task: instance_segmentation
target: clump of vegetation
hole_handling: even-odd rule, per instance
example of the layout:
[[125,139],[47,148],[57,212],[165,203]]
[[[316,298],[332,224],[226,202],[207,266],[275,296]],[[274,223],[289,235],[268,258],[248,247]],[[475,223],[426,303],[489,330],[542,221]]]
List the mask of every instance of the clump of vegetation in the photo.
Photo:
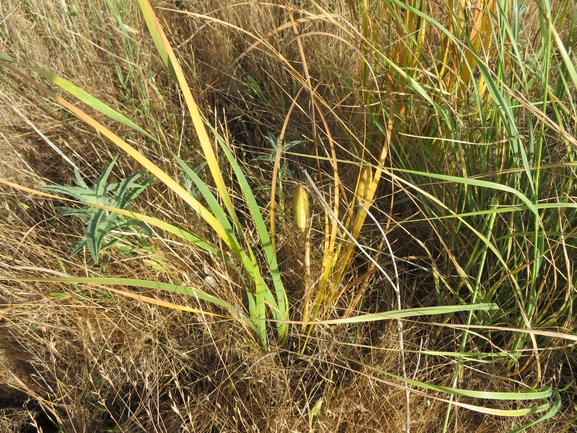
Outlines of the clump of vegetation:
[[[1,274],[3,357],[2,382],[25,393],[37,403],[29,412],[43,414],[42,431],[364,431],[570,431],[575,421],[573,374],[575,331],[573,164],[577,113],[572,95],[576,84],[573,1],[525,3],[479,0],[473,4],[387,1],[288,2],[284,4],[229,2],[125,2],[114,0],[69,4],[32,0],[24,4],[7,2],[0,59],[5,147],[3,190],[5,199]],[[1,421],[13,432],[16,416],[6,408]],[[79,216],[81,221],[53,217],[62,201],[68,203],[63,216]],[[99,180],[89,187],[79,169]],[[40,422],[35,414],[20,424]],[[147,236],[132,236],[136,227]],[[107,259],[96,267],[103,250]]]
[[117,159],[115,158],[100,177],[96,181],[92,187],[87,185],[76,167],[75,168],[76,186],[66,186],[54,185],[42,186],[41,189],[69,196],[87,205],[80,209],[62,207],[61,216],[79,216],[86,224],[86,236],[77,243],[71,255],[75,255],[84,248],[88,248],[94,263],[98,263],[100,252],[118,244],[128,236],[137,234],[134,230],[138,228],[142,230],[146,236],[151,237],[153,233],[146,224],[136,219],[127,218],[114,212],[109,212],[102,208],[92,208],[89,204],[96,204],[130,211],[132,202],[147,188],[155,178],[149,177],[139,184],[138,180],[146,173],[142,172],[133,174],[119,183],[106,184]]

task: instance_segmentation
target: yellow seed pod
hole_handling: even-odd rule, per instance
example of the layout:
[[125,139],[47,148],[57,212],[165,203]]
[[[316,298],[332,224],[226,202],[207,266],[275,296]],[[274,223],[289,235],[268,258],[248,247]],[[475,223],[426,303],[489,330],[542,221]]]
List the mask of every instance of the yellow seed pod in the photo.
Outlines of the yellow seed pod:
[[300,230],[304,233],[306,229],[309,215],[309,201],[308,194],[306,190],[303,186],[298,186],[294,194],[293,201],[293,217],[296,224]]
[[358,185],[357,194],[359,202],[364,204],[368,197],[372,180],[372,171],[370,167],[366,166],[362,171],[360,177]]

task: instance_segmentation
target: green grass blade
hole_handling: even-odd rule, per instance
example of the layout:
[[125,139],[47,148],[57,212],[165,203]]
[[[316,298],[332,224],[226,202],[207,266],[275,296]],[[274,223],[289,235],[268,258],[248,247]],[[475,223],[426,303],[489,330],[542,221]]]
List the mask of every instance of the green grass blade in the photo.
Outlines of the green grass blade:
[[425,172],[413,170],[397,168],[389,168],[387,169],[393,172],[398,172],[411,174],[436,179],[473,186],[498,190],[512,194],[519,198],[535,216],[539,222],[541,218],[536,206],[527,196],[520,191],[512,187],[494,182],[487,181],[471,178],[462,177],[433,173]]
[[221,147],[227,158],[234,172],[249,208],[254,226],[257,230],[266,258],[268,267],[273,283],[275,289],[276,301],[265,284],[262,295],[267,297],[268,302],[275,302],[270,308],[274,318],[282,322],[277,322],[277,327],[280,341],[284,342],[288,335],[288,328],[283,321],[289,317],[287,296],[283,284],[279,269],[275,251],[265,222],[260,208],[252,191],[252,189],[247,179],[235,158],[222,139],[219,139]]
[[362,315],[346,318],[320,321],[316,321],[311,324],[336,325],[372,322],[383,320],[387,320],[413,317],[437,315],[441,315],[459,312],[470,311],[492,311],[500,309],[496,304],[479,304],[475,305],[466,305],[446,306],[428,307],[399,310],[394,310],[385,312]]
[[554,417],[560,410],[562,406],[562,402],[560,392],[556,392],[556,397],[554,402],[551,406],[549,411],[544,415],[538,419],[528,424],[515,429],[510,431],[509,433],[519,433],[526,430],[531,427],[539,424],[545,421]]
[[[171,156],[175,159],[183,171],[192,181],[206,202],[210,210],[224,226],[225,230],[232,232],[234,231],[231,225],[226,213],[222,208],[217,199],[208,186],[192,168],[182,160],[179,156],[172,152],[171,151]],[[236,227],[238,231],[242,232],[241,227]]]
[[142,134],[158,144],[158,140],[148,132],[117,111],[69,81],[47,70],[29,65],[21,64],[13,60],[9,60],[4,56],[0,56],[0,61],[12,63],[31,70],[37,73],[77,98],[91,107],[112,119]]
[[111,285],[130,287],[137,287],[171,292],[190,296],[205,301],[229,311],[235,317],[241,319],[252,325],[252,321],[249,320],[244,313],[239,310],[233,305],[215,296],[209,294],[199,289],[155,281],[133,279],[102,277],[72,277],[44,278],[0,278],[3,281],[53,282],[76,284]]

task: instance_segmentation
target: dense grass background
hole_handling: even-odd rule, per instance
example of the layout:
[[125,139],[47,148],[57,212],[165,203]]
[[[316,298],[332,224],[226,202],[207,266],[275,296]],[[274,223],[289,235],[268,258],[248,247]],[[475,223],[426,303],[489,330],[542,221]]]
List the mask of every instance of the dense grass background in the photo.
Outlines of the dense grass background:
[[[6,0],[0,6],[2,73],[0,77],[2,209],[0,255],[0,332],[1,382],[22,390],[52,415],[63,431],[319,431],[570,431],[574,428],[575,306],[575,155],[576,137],[575,4],[568,0],[553,2],[295,2],[152,2],[208,128],[207,142],[188,112],[187,86],[177,82],[151,37],[138,3],[117,0],[76,2]],[[37,81],[84,110],[158,168],[157,180],[130,204],[136,212],[183,229],[206,242],[206,247],[152,222],[154,237],[128,236],[113,229],[108,239],[120,242],[96,255],[90,247],[71,257],[75,244],[87,234],[82,219],[58,216],[57,206],[83,207],[39,195],[37,186],[74,184],[74,166],[89,188],[119,154],[110,182],[119,182],[142,169],[142,159],[130,157],[30,80]],[[72,82],[148,131],[149,137],[80,102],[40,71],[39,67]],[[0,426],[4,431],[19,431],[40,409],[2,408]],[[432,316],[417,317],[413,309],[402,322],[364,315],[435,306],[457,306]],[[303,228],[293,221],[292,196],[299,185],[309,192],[309,212]],[[195,199],[231,229],[250,265],[230,245],[235,242],[195,209]],[[145,280],[183,288],[182,293],[162,292],[133,281]],[[282,315],[279,292],[286,294],[288,315]],[[205,164],[209,143],[218,165]],[[259,289],[271,291],[259,308]],[[267,325],[260,319],[289,319]],[[263,274],[262,286],[250,269]],[[271,250],[280,266],[271,266]],[[170,178],[187,190],[181,194]]]

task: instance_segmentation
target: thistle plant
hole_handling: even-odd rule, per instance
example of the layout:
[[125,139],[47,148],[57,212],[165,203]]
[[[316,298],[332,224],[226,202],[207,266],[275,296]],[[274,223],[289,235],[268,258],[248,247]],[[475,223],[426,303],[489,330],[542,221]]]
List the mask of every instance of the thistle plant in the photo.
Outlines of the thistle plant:
[[65,195],[85,204],[82,208],[60,207],[61,216],[76,216],[82,219],[86,226],[86,234],[76,245],[72,253],[72,257],[87,246],[94,263],[98,263],[100,252],[112,247],[130,235],[138,235],[135,230],[140,229],[145,236],[152,237],[152,229],[143,221],[100,208],[90,206],[96,204],[128,211],[132,211],[132,203],[155,179],[150,177],[138,182],[147,172],[141,171],[130,176],[118,183],[106,183],[117,161],[116,156],[104,172],[96,181],[92,187],[87,185],[76,166],[74,168],[76,180],[76,186],[65,186],[55,185],[41,186],[40,189]]

